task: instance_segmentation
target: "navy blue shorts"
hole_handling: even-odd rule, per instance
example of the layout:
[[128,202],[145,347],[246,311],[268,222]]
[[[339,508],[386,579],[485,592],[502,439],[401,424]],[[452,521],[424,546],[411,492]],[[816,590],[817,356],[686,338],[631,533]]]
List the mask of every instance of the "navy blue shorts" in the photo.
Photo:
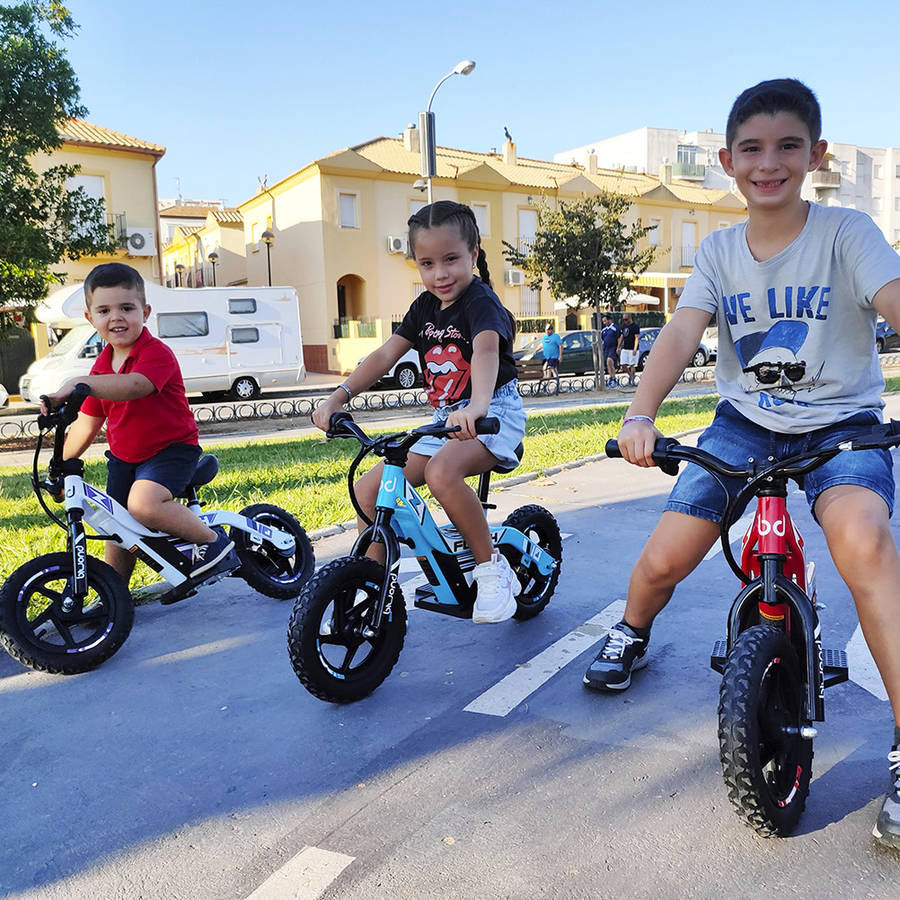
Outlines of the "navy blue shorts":
[[182,443],[173,443],[145,461],[134,463],[126,462],[116,457],[108,450],[105,454],[108,460],[107,493],[126,508],[129,494],[132,486],[136,480],[148,480],[161,485],[169,490],[174,498],[185,492],[193,476],[202,451],[199,446]]
[[560,361],[558,357],[556,358],[549,358],[545,360],[547,367],[551,369],[558,374],[559,363]]
[[[866,410],[838,423],[805,433],[788,434],[775,432],[752,423],[725,400],[717,408],[714,420],[698,439],[697,446],[732,465],[745,466],[750,457],[760,460],[770,456],[777,459],[836,443],[880,422],[882,417],[875,410]],[[814,513],[815,500],[828,488],[843,484],[856,484],[867,488],[882,497],[892,515],[894,500],[893,458],[888,450],[872,449],[840,453],[824,464],[803,476],[800,486],[805,492],[810,509]],[[741,479],[723,478],[728,497],[713,476],[696,464],[688,463],[679,477],[664,508],[720,523],[728,501],[746,484]]]

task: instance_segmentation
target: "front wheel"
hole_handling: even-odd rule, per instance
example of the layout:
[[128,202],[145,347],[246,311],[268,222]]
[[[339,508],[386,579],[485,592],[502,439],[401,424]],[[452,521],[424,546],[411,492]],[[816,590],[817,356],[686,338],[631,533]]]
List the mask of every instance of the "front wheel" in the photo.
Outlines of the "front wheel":
[[729,654],[721,684],[718,714],[721,764],[729,798],[739,815],[763,837],[785,836],[794,829],[804,808],[809,789],[813,753],[812,740],[800,736],[800,730],[806,723],[804,712],[804,685],[795,651],[784,632],[770,625],[755,625],[741,633]]
[[288,649],[293,668],[301,683],[315,696],[328,702],[349,703],[366,697],[384,681],[396,663],[403,645],[407,626],[406,606],[401,590],[396,586],[377,630],[372,627],[373,616],[386,575],[384,567],[368,557],[344,557],[325,566],[311,579],[295,602],[288,630]]
[[82,603],[73,602],[73,579],[72,556],[68,553],[52,553],[35,558],[14,571],[0,590],[0,643],[11,656],[32,669],[57,674],[78,674],[95,668],[113,655],[127,638],[133,624],[134,610],[128,590],[119,575],[107,564],[93,557],[87,557],[87,594]]
[[501,545],[497,548],[507,559],[519,582],[520,588],[516,596],[517,609],[514,617],[520,620],[529,619],[539,614],[546,606],[555,590],[560,574],[562,559],[561,535],[555,518],[545,509],[537,505],[528,505],[517,509],[506,518],[502,526],[515,528],[557,560],[557,564],[548,576],[540,573],[534,563],[524,561],[520,552],[508,545]]
[[249,533],[233,527],[229,531],[242,567],[235,573],[243,578],[249,585],[265,595],[279,599],[289,599],[297,596],[312,575],[315,563],[313,549],[305,531],[298,521],[284,509],[270,504],[254,504],[241,509],[240,514],[260,525],[284,531],[292,535],[295,543],[292,550],[283,553],[272,543],[265,540],[258,544],[253,541]]

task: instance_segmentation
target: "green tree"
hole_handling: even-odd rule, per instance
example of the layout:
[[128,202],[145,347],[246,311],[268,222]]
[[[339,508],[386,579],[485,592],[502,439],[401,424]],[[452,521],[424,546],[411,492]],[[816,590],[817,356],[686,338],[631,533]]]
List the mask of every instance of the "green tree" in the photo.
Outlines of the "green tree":
[[69,118],[83,117],[87,112],[79,102],[78,80],[57,41],[70,37],[77,28],[68,10],[55,0],[27,0],[12,6],[0,6],[0,307],[23,303],[30,307],[44,297],[49,286],[63,277],[51,269],[61,260],[114,251],[117,246],[102,203],[89,197],[82,188],[71,190],[66,186],[79,167],[71,165],[55,165],[40,174],[32,167],[36,154],[51,153],[63,144],[58,131]]
[[[630,198],[614,192],[604,192],[576,201],[560,201],[555,209],[544,201],[538,208],[538,225],[534,241],[524,247],[515,247],[504,240],[504,255],[511,264],[525,271],[530,287],[537,288],[546,280],[553,298],[564,299],[576,308],[594,307],[598,323],[601,310],[621,309],[625,291],[637,276],[645,272],[654,259],[655,247],[639,245],[650,229],[638,220],[630,225],[625,224],[625,218],[632,205]],[[595,333],[595,384],[601,384],[598,341]]]

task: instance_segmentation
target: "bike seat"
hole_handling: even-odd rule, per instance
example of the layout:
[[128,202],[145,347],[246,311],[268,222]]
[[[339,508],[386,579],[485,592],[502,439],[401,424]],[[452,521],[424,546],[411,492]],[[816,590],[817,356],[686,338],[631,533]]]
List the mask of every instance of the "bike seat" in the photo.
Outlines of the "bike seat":
[[522,442],[515,448],[514,453],[517,459],[517,463],[515,465],[509,466],[499,464],[493,467],[492,471],[498,473],[508,473],[514,470],[521,461],[524,451],[524,446]]
[[190,483],[182,496],[186,496],[188,491],[195,489],[212,481],[218,473],[218,461],[216,457],[211,455],[204,455],[199,459],[193,476]]

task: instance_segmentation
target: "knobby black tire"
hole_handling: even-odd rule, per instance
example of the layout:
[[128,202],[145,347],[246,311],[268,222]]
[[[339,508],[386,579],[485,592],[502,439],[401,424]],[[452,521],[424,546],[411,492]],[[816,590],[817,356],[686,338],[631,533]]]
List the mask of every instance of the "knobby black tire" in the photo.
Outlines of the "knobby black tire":
[[290,533],[295,539],[295,553],[286,556],[278,551],[273,545],[265,541],[259,546],[253,544],[246,532],[233,527],[229,531],[242,567],[235,573],[243,578],[249,585],[267,596],[282,600],[296,597],[303,589],[313,572],[315,563],[313,548],[304,529],[294,517],[282,508],[271,504],[260,503],[248,506],[241,510],[240,514],[259,523]]
[[367,557],[344,557],[323,566],[309,582],[295,602],[288,630],[288,647],[291,663],[298,678],[311,694],[327,702],[350,703],[366,697],[384,681],[396,663],[403,646],[407,624],[407,611],[402,593],[397,585],[375,637],[365,638],[360,631],[370,624],[374,605],[386,576],[382,565]]
[[83,673],[95,668],[112,656],[126,640],[133,625],[134,609],[129,591],[118,574],[106,562],[87,556],[88,603],[82,609],[66,613],[62,608],[63,594],[73,572],[71,554],[59,552],[40,556],[26,563],[13,572],[0,590],[0,643],[7,652],[21,663],[37,671],[67,675]]
[[539,505],[532,504],[516,509],[504,520],[503,524],[521,531],[557,560],[557,565],[549,576],[540,575],[534,568],[523,565],[521,557],[513,548],[501,545],[499,548],[518,577],[521,587],[516,597],[517,609],[514,618],[521,620],[533,618],[547,606],[559,580],[562,562],[562,543],[558,525],[552,514]]
[[741,633],[728,657],[721,684],[718,715],[721,764],[729,798],[738,813],[750,827],[764,837],[786,836],[793,831],[803,811],[809,790],[813,752],[812,740],[784,732],[784,728],[798,729],[806,723],[804,711],[804,683],[795,651],[784,632],[770,625],[755,625]]

